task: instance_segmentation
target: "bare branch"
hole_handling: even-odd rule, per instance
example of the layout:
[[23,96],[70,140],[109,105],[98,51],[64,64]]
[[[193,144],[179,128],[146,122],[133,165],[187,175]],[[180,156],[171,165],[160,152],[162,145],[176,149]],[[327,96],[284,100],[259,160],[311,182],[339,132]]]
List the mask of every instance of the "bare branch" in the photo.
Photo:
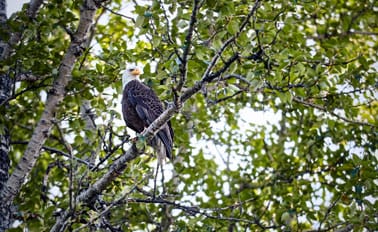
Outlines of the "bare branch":
[[194,4],[193,6],[192,13],[189,25],[189,28],[185,39],[184,48],[183,54],[181,59],[180,68],[181,75],[180,76],[180,80],[177,86],[176,91],[180,92],[182,88],[185,83],[187,75],[187,68],[188,58],[189,52],[191,48],[192,42],[193,33],[197,19],[197,14],[199,10],[199,0],[194,0]]
[[100,6],[111,13],[116,15],[127,19],[132,21],[134,23],[136,22],[135,19],[129,16],[127,16],[125,15],[114,11],[105,5],[100,3]]
[[322,224],[326,221],[332,210],[336,205],[339,201],[341,197],[341,196],[342,195],[338,196],[336,200],[329,206],[325,215],[323,219],[323,220],[320,221],[319,226],[319,230],[321,230]]
[[241,94],[245,92],[246,91],[240,90],[238,91],[237,91],[231,95],[229,96],[224,97],[219,99],[213,100],[209,100],[210,105],[214,105],[228,100],[234,98],[236,96]]
[[214,208],[202,209],[197,206],[189,206],[179,203],[162,199],[137,199],[129,198],[122,202],[123,204],[138,203],[156,204],[169,205],[174,208],[182,210],[188,214],[194,216],[198,214],[211,219],[221,220],[235,222],[241,222],[250,224],[254,224],[258,226],[262,229],[270,229],[277,228],[277,225],[272,225],[266,226],[261,223],[258,218],[254,217],[252,220],[248,219],[231,217],[226,217],[221,215],[221,212],[242,206],[244,204],[255,200],[255,198],[248,199],[244,201],[228,206],[219,208]]
[[363,122],[349,119],[338,114],[332,111],[329,111],[326,107],[315,104],[314,103],[303,100],[297,97],[294,97],[293,100],[294,101],[301,104],[317,109],[330,114],[341,120],[346,122],[363,126],[368,126],[374,128],[378,127],[377,126],[366,122]]
[[[63,156],[67,158],[70,158],[70,154],[67,153],[55,148],[47,146],[42,146],[42,149],[46,151],[52,153],[50,154],[55,154]],[[91,168],[93,167],[93,165],[86,161],[75,156],[73,156],[73,160],[74,159],[78,162],[83,164]],[[30,142],[24,141],[11,141],[11,144],[27,144]]]

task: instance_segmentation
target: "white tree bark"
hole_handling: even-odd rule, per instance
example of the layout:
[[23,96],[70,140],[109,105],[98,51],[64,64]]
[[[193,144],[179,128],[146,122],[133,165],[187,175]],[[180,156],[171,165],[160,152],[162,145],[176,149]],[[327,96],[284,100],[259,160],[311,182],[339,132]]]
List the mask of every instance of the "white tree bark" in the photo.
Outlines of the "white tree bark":
[[[96,116],[92,111],[92,109],[91,104],[89,100],[83,100],[83,102],[80,108],[81,116],[85,123],[85,128],[87,131],[91,131],[92,133],[96,133],[96,128],[97,130],[95,123]],[[101,147],[100,145],[91,151],[90,157],[86,157],[83,159],[87,160],[90,165],[93,166],[95,165],[95,162],[99,152],[100,152]],[[87,136],[84,138],[84,142],[88,145],[92,143]]]
[[[8,104],[4,104],[10,96],[11,94],[12,81],[8,74],[2,73],[0,76],[0,100],[1,110],[0,112],[4,114],[0,123],[0,186],[0,192],[3,189],[9,177],[9,167],[10,163],[9,156],[9,145],[10,138],[7,127],[2,120],[6,120],[6,116],[4,111],[6,110]],[[12,221],[11,214],[11,205],[4,205],[0,204],[0,232],[5,231],[10,225]],[[0,26],[2,30],[6,28],[7,15],[6,14],[6,0],[0,0]],[[8,45],[7,45],[6,41],[3,41],[4,38],[0,37],[0,61],[4,60],[7,56]]]
[[[0,124],[1,127],[0,132],[0,192],[4,188],[9,177],[9,173],[10,159],[9,160],[10,137],[8,132],[8,128],[6,124],[2,121],[7,119],[5,113],[4,113],[1,119]],[[11,91],[11,80],[7,74],[0,74],[0,97],[1,113],[8,107],[7,104],[2,104],[9,98]],[[4,208],[2,204],[0,204],[0,232],[1,232],[8,228],[11,223],[11,209],[10,205],[6,205]]]

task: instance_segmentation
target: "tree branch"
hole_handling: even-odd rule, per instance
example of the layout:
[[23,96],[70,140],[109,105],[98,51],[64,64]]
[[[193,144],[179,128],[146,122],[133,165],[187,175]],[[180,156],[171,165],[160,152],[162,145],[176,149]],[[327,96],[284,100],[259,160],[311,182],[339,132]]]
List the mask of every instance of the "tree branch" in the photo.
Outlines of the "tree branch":
[[[242,222],[250,224],[255,224],[262,229],[272,229],[278,227],[275,225],[265,226],[260,222],[258,218],[253,218],[252,220],[240,218],[230,217],[225,217],[220,214],[220,212],[233,209],[241,206],[246,203],[256,200],[256,198],[252,198],[229,206],[218,208],[213,208],[203,209],[197,206],[187,206],[180,203],[175,202],[162,199],[135,199],[129,198],[119,203],[127,204],[134,203],[160,204],[172,206],[174,208],[179,209],[192,216],[194,216],[198,214],[210,219],[222,220],[236,222]],[[212,212],[218,214],[213,216]]]
[[317,109],[330,114],[335,117],[346,122],[363,126],[368,126],[374,128],[378,127],[377,126],[369,123],[367,122],[363,122],[349,119],[340,115],[339,115],[332,111],[327,110],[326,107],[309,102],[308,102],[297,97],[293,97],[293,101],[294,101],[301,104]]
[[177,86],[176,91],[180,92],[182,88],[186,81],[187,73],[187,69],[188,57],[189,53],[192,43],[193,32],[197,21],[197,14],[199,10],[199,0],[194,0],[194,4],[193,6],[192,13],[189,25],[189,27],[185,40],[184,45],[184,49],[183,54],[181,59],[180,70],[181,75],[180,76],[180,80]]
[[[47,146],[42,146],[42,149],[46,151],[52,153],[50,154],[55,154],[63,156],[67,158],[70,158],[70,154],[67,153],[55,148]],[[74,159],[78,162],[83,164],[89,167],[90,168],[92,168],[94,165],[86,161],[75,156],[73,156],[73,160]],[[10,144],[27,144],[30,142],[24,141],[11,141]]]
[[120,13],[115,11],[103,4],[100,4],[101,7],[105,9],[105,10],[110,12],[115,15],[125,18],[132,21],[134,23],[136,22],[134,18],[131,17]]
[[322,227],[323,222],[324,223],[325,222],[332,211],[332,210],[336,205],[339,201],[341,197],[341,195],[335,198],[337,199],[329,206],[325,215],[323,219],[320,221],[319,225],[318,229],[319,228],[320,231]]

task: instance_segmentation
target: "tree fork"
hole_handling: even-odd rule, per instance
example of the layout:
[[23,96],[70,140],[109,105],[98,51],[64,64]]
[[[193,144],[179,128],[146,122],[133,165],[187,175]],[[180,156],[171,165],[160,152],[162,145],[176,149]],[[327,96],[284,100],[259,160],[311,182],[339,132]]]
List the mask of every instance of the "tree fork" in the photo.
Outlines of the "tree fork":
[[12,174],[9,178],[6,184],[0,193],[1,205],[10,205],[20,190],[25,180],[31,171],[39,156],[41,148],[49,135],[58,106],[63,100],[66,93],[66,87],[72,78],[71,73],[74,65],[78,58],[82,53],[91,26],[93,22],[97,7],[96,3],[92,0],[85,0],[81,9],[81,15],[79,24],[69,47],[62,60],[59,70],[59,75],[54,81],[51,91],[49,91],[43,113],[32,135],[32,136],[23,156]]

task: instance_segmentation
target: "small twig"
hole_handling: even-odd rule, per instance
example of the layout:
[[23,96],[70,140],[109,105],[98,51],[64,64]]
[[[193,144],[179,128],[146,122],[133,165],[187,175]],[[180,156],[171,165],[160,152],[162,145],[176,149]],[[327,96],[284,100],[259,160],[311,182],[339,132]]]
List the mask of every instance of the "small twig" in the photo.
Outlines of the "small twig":
[[[42,146],[42,149],[49,152],[53,154],[57,154],[65,157],[70,158],[70,156],[69,154],[55,148],[50,147],[46,146]],[[90,163],[75,156],[72,158],[74,159],[78,162],[84,164],[90,168],[94,165],[92,165]],[[30,142],[26,141],[11,141],[11,144],[27,144]]]
[[210,105],[214,105],[228,100],[235,97],[235,96],[240,95],[240,94],[245,92],[244,90],[240,90],[238,91],[233,94],[229,96],[228,96],[218,99],[211,101],[210,99]]
[[134,23],[136,23],[135,19],[129,16],[116,12],[111,9],[105,5],[100,3],[100,6],[111,13],[116,15],[130,20]]
[[16,93],[11,93],[13,94],[6,99],[0,104],[0,107],[6,104],[10,101],[15,99],[19,96],[20,96],[25,93],[31,90],[34,90],[42,88],[51,87],[51,84],[45,84],[43,83],[51,78],[45,78],[38,84],[34,84],[34,82],[31,86],[24,89]]
[[116,145],[111,149],[107,150],[107,152],[108,152],[104,158],[100,159],[100,162],[95,166],[91,168],[91,170],[92,172],[98,170],[101,164],[102,164],[107,160],[126,143],[128,143],[130,141],[128,136],[124,136],[121,142],[117,145]]
[[332,111],[329,111],[326,107],[322,106],[309,102],[308,102],[297,97],[293,97],[293,101],[310,107],[315,108],[324,112],[328,113],[337,118],[349,123],[355,124],[363,126],[367,126],[375,128],[378,126],[369,123],[367,122],[363,122],[349,119],[340,115],[339,115]]
[[299,60],[297,61],[308,63],[320,64],[326,66],[333,66],[346,65],[353,62],[357,60],[364,55],[360,54],[358,56],[349,60],[345,61],[334,61],[332,60],[328,62],[326,62],[319,60]]
[[74,192],[73,188],[74,178],[73,174],[74,170],[73,162],[74,158],[72,146],[68,143],[64,136],[63,132],[59,125],[56,121],[53,121],[53,123],[57,129],[59,134],[61,143],[62,143],[68,152],[69,156],[69,208],[70,212],[73,212],[75,207],[74,196],[73,197]]
[[61,170],[63,166],[68,172],[69,170],[69,169],[61,160],[57,160],[49,164],[45,172],[45,174],[43,178],[43,181],[41,190],[41,194],[40,194],[43,201],[46,202],[48,199],[47,193],[47,189],[48,181],[51,169],[55,167],[59,167]]
[[336,205],[339,200],[340,200],[341,196],[342,195],[338,196],[336,200],[329,206],[325,215],[323,219],[323,221],[322,219],[319,223],[318,231],[321,231],[322,224],[326,221],[332,210]]
[[234,78],[242,81],[248,84],[249,87],[251,84],[244,76],[236,74],[229,74],[225,76],[220,79],[220,81],[228,80],[229,79]]
[[[262,229],[270,229],[277,228],[277,225],[264,226],[256,217],[252,220],[242,218],[228,217],[224,217],[218,214],[221,211],[228,210],[233,208],[238,207],[247,202],[255,200],[255,198],[250,199],[233,205],[220,208],[204,209],[199,208],[201,207],[195,206],[186,206],[179,203],[174,202],[163,199],[158,198],[154,199],[141,199],[129,198],[124,201],[123,204],[136,203],[161,204],[166,205],[170,205],[177,209],[180,209],[192,216],[194,216],[198,214],[206,217],[212,219],[229,221],[234,222],[242,222],[250,224],[254,224],[258,226]],[[209,211],[218,213],[217,216],[212,215]]]
[[177,86],[176,91],[180,92],[182,88],[186,81],[187,73],[187,67],[189,51],[190,51],[192,43],[193,32],[197,21],[197,14],[199,10],[199,0],[194,0],[194,4],[193,6],[192,13],[189,25],[189,27],[185,40],[184,45],[184,49],[180,65],[180,73],[181,73],[179,82]]
[[[168,38],[169,43],[173,45],[174,43],[172,38],[171,37],[170,30],[171,32],[170,23],[170,19],[169,19],[165,9],[164,6],[163,2],[160,0],[159,1],[159,3],[163,11],[164,16],[166,23],[166,28],[167,26],[166,33],[166,34]],[[175,47],[176,54],[178,54]]]

